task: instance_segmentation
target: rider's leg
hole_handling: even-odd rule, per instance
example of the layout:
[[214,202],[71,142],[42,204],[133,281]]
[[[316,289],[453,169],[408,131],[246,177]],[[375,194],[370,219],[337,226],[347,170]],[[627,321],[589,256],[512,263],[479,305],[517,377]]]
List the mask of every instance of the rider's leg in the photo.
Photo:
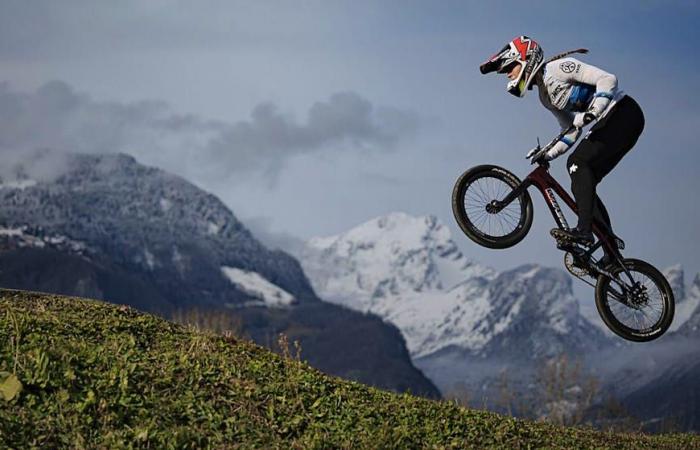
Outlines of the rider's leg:
[[591,230],[591,226],[596,186],[598,182],[593,169],[592,163],[604,149],[603,144],[584,139],[577,147],[567,160],[567,168],[572,181],[571,188],[577,205],[578,223],[577,227],[571,230],[552,229],[551,234],[561,243],[567,246],[569,242],[584,244],[593,244],[593,236]]
[[581,232],[586,233],[590,233],[593,213],[594,201],[596,197],[596,186],[599,181],[594,171],[593,162],[600,157],[601,153],[605,151],[605,147],[602,143],[584,139],[570,156],[567,161],[567,167],[571,180],[571,189],[577,205],[578,213],[578,224],[576,228]]
[[[616,236],[612,228],[611,221],[607,210],[603,202],[598,195],[596,195],[594,207],[593,216],[595,220],[606,225],[608,231],[612,236],[615,241],[616,246],[620,249],[624,248],[624,242],[620,238]],[[611,261],[614,260],[613,256],[608,254],[608,251],[606,247],[603,247],[604,255],[603,259],[606,259]]]
[[610,231],[612,232],[611,221],[607,210],[605,206],[600,197],[596,194],[593,212],[593,217],[597,220],[607,225]]
[[[594,126],[588,134],[572,153],[567,162],[567,166],[572,182],[571,189],[577,204],[578,214],[578,224],[575,230],[566,234],[575,240],[582,242],[588,241],[590,236],[592,219],[597,201],[596,186],[619,162],[622,158],[635,144],[644,127],[644,118],[640,107],[631,97],[627,96],[618,102],[608,114]],[[600,217],[609,224],[609,216],[601,210],[597,214],[608,217]]]
[[[604,119],[593,127],[587,139],[604,143],[607,150],[592,162],[594,175],[598,183],[606,176],[635,145],[644,127],[644,117],[640,107],[631,97],[627,96],[620,101]],[[594,208],[594,217],[607,225],[610,232],[618,239],[614,234],[608,213],[601,199],[597,196]]]
[[626,96],[615,105],[610,113],[594,126],[584,140],[595,142],[604,146],[605,150],[595,157],[591,162],[597,182],[601,181],[619,162],[636,143],[644,128],[644,117],[640,107],[631,97]]

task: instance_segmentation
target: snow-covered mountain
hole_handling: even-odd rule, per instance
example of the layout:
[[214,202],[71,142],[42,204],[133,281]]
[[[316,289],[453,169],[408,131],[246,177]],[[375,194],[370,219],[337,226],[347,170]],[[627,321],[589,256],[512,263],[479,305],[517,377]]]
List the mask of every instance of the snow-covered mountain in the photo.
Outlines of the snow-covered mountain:
[[70,154],[62,158],[63,167],[49,180],[32,175],[18,167],[14,179],[0,179],[0,286],[90,297],[133,306],[143,310],[169,315],[176,311],[203,309],[225,316],[234,315],[243,328],[242,332],[260,344],[273,346],[279,333],[285,333],[291,341],[300,340],[306,361],[323,371],[388,389],[438,396],[437,388],[412,364],[400,331],[375,316],[356,312],[320,300],[313,290],[298,261],[285,252],[268,250],[217,197],[198,188],[180,177],[140,164],[131,156]]
[[674,294],[675,302],[675,312],[673,321],[669,331],[673,332],[681,329],[693,316],[700,316],[700,308],[697,307],[700,303],[700,273],[696,277],[689,289],[686,290],[684,269],[680,263],[667,268],[662,271],[670,285]]
[[311,239],[302,254],[302,264],[316,291],[326,300],[365,312],[373,312],[395,324],[401,329],[413,356],[422,356],[438,350],[446,345],[456,345],[475,348],[482,344],[483,338],[474,334],[470,335],[460,330],[472,330],[479,320],[490,310],[485,294],[488,283],[496,275],[495,271],[467,260],[451,240],[449,230],[432,217],[413,217],[400,213],[394,213],[368,222],[336,237]]
[[393,213],[369,221],[337,236],[311,239],[301,253],[300,261],[315,290],[325,300],[377,314],[398,327],[404,335],[413,358],[418,359],[444,351],[457,349],[461,352],[482,357],[508,354],[518,358],[535,358],[599,346],[605,342],[603,334],[580,315],[577,302],[572,293],[570,277],[564,271],[528,265],[501,273],[470,260],[457,248],[448,228],[432,216],[413,217],[403,213]]
[[254,293],[222,272],[224,267],[231,267],[254,273],[279,289],[293,295],[298,302],[313,301],[315,296],[297,261],[286,253],[271,251],[264,247],[219,199],[179,177],[155,168],[144,166],[128,155],[65,155],[64,172],[47,183],[21,177],[14,181],[0,180],[0,222],[4,241],[12,241],[19,246],[40,247],[54,238],[78,243],[84,247],[82,254],[96,258],[107,256],[113,262],[130,270],[143,272],[158,287],[167,292],[174,306],[191,305],[195,298],[200,305],[218,305],[259,301],[269,305],[282,306],[286,303]]
[[676,302],[681,302],[685,297],[685,291],[684,270],[681,264],[676,264],[663,270],[662,272],[672,289]]
[[683,334],[690,337],[700,337],[700,272],[695,277],[683,300],[677,308],[676,313],[679,316],[679,309],[684,316],[678,317],[686,320],[680,321],[677,327],[679,333]]

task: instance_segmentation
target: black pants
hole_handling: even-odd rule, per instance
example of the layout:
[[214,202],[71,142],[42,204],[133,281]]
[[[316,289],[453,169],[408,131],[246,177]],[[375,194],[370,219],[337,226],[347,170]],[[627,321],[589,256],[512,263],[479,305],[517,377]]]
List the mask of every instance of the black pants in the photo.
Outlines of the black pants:
[[578,207],[578,229],[587,232],[591,230],[592,218],[606,224],[612,233],[611,222],[607,211],[603,203],[596,193],[596,187],[607,174],[614,168],[627,152],[634,146],[644,127],[644,116],[642,110],[634,99],[629,96],[625,96],[617,102],[604,118],[593,126],[589,134],[577,147],[567,160],[567,167],[572,181],[571,188]]

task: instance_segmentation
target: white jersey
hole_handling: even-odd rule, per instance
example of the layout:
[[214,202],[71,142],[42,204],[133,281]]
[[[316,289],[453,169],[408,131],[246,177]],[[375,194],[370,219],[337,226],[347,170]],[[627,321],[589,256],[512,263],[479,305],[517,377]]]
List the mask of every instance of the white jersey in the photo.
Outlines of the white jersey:
[[[599,120],[606,115],[615,103],[625,95],[618,87],[616,76],[593,66],[582,62],[574,58],[568,57],[554,60],[546,64],[536,78],[540,100],[544,106],[554,114],[563,130],[567,129],[572,125],[575,112],[592,112]],[[560,139],[569,146],[573,145],[580,135],[580,130],[574,130]]]

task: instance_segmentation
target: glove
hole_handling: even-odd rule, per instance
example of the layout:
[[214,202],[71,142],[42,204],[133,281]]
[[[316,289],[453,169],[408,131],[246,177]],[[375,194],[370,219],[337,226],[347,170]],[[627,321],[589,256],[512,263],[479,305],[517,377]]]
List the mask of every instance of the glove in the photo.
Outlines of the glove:
[[582,128],[597,118],[593,113],[589,112],[582,112],[580,113],[576,113],[574,117],[573,124],[576,128]]
[[568,144],[562,141],[558,141],[553,147],[546,152],[544,156],[545,160],[550,161],[554,159],[560,155],[566,152],[569,148]]
[[541,148],[538,144],[538,146],[532,149],[527,153],[526,158],[527,159],[528,159],[532,158],[535,154],[541,150]]

